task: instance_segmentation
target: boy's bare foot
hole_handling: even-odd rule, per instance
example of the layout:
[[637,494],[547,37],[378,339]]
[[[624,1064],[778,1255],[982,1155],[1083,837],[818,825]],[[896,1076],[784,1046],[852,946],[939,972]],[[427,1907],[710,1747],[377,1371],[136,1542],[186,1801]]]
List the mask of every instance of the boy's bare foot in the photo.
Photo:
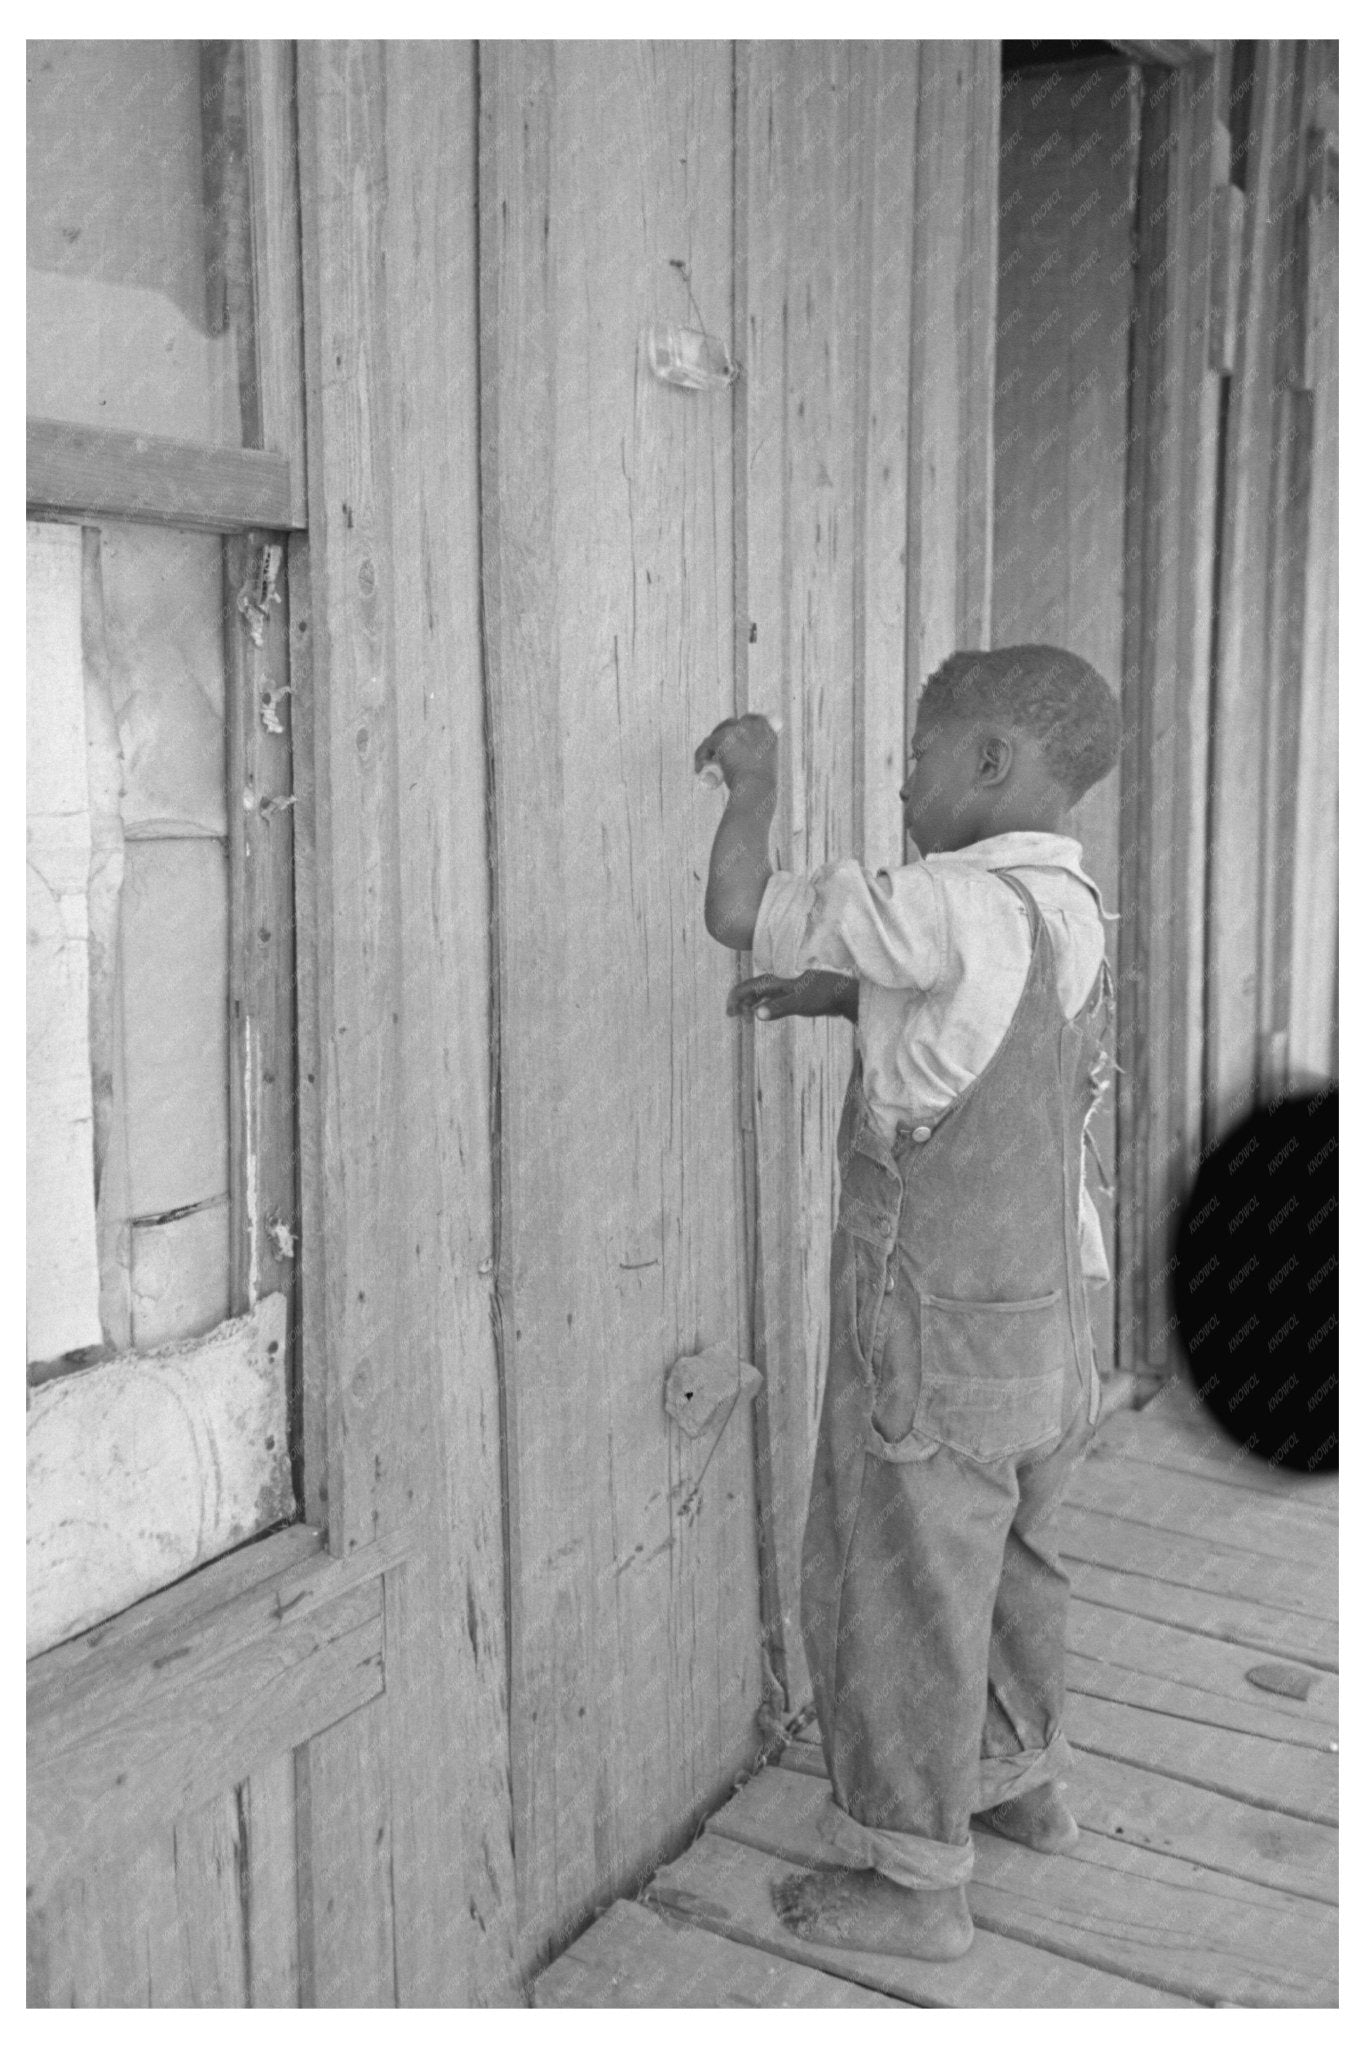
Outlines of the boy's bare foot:
[[1074,1845],[1080,1839],[1078,1825],[1061,1797],[1057,1785],[1049,1781],[976,1816],[995,1831],[1042,1853],[1057,1853]]
[[773,1885],[773,1904],[785,1927],[802,1939],[821,1945],[926,1960],[948,1960],[964,1954],[975,1933],[964,1886],[938,1890],[920,1890],[899,1886],[875,1871],[838,1869],[785,1878]]

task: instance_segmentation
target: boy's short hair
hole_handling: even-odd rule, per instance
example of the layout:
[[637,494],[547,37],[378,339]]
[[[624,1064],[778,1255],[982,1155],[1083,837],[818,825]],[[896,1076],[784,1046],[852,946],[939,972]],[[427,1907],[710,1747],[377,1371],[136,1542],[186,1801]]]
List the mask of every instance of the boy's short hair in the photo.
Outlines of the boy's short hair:
[[1087,661],[1055,646],[1029,644],[990,650],[962,650],[952,653],[927,680],[919,701],[918,716],[994,720],[1032,734],[1039,741],[1050,775],[1072,805],[1112,770],[1118,761],[1121,724],[1119,706],[1109,685]]

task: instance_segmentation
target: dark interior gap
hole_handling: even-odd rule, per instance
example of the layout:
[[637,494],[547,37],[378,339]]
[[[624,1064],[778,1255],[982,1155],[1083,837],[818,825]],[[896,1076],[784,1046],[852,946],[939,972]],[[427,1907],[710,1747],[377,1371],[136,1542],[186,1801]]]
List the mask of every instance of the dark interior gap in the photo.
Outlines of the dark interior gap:
[[1102,59],[1115,59],[1123,55],[1113,43],[1105,41],[1062,41],[1006,40],[1001,43],[1001,71],[1005,75],[1044,66],[1053,67]]

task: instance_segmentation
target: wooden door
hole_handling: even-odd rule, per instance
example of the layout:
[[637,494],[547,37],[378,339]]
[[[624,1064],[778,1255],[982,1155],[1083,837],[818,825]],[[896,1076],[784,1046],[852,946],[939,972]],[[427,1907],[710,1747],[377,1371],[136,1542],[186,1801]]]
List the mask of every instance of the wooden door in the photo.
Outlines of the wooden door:
[[[302,46],[271,44],[249,46],[249,63],[269,87],[248,103],[255,165],[249,259],[274,295],[248,352],[261,406],[256,446],[235,447],[91,426],[29,431],[29,500],[36,511],[159,519],[219,535],[286,530],[277,606],[243,574],[231,627],[243,636],[244,744],[228,763],[228,806],[260,836],[293,823],[299,981],[262,974],[280,927],[258,887],[243,894],[253,967],[240,992],[248,1010],[264,989],[299,1032],[298,1092],[254,1138],[271,1155],[297,1113],[301,1214],[256,1206],[269,1257],[295,1260],[301,1301],[300,1523],[245,1546],[32,1661],[29,1671],[30,2002],[90,2005],[472,2005],[518,2001],[507,1746],[499,1393],[490,1297],[493,1244],[486,795],[479,641],[474,49],[468,44]],[[292,728],[293,788],[260,780],[258,740]],[[308,467],[305,498],[298,362],[300,331],[307,349]],[[264,651],[289,640],[288,679],[254,661],[256,623]],[[257,1035],[248,1068],[262,1087],[282,1078]]]
[[[717,808],[690,776],[691,747],[718,718],[749,707],[785,717],[775,857],[791,869],[850,854],[893,866],[903,858],[897,793],[918,682],[954,646],[986,634],[997,95],[993,45],[490,46],[481,53],[485,586],[496,823],[501,1200],[499,1307],[509,1405],[513,1783],[524,1952],[531,1960],[667,1847],[808,1688],[801,1647],[799,1558],[826,1338],[834,1136],[852,1045],[845,1025],[797,1022],[757,1037],[724,1018],[725,989],[743,968],[704,934],[700,894]],[[694,1444],[669,1424],[660,1395],[675,1358],[719,1343],[761,1368],[759,1395]],[[730,388],[682,392],[651,375],[644,337],[667,323],[713,331],[739,364]]]
[[748,1356],[734,1030],[723,1015],[729,964],[701,927],[700,889],[714,813],[690,772],[695,741],[734,706],[731,392],[682,390],[650,375],[645,336],[653,324],[728,328],[731,292],[732,60],[727,44],[489,45],[481,52],[485,589],[496,810],[501,1227],[497,1295],[509,1405],[509,1510],[513,1535],[511,1710],[522,1936],[530,1957],[592,1905],[605,1902],[714,1800],[749,1756],[761,1686],[752,1408],[741,1401],[713,1434],[692,1441],[664,1413],[664,1376],[678,1357],[720,1344]]
[[[1116,56],[1011,71],[1002,88],[992,644],[1040,642],[1066,647],[1092,663],[1121,698],[1124,672],[1125,536],[1140,95],[1138,67]],[[1123,767],[1083,797],[1063,828],[1082,841],[1084,863],[1110,912],[1120,912],[1120,831]],[[1111,1087],[1091,1126],[1110,1187],[1116,1180],[1117,1094]],[[1119,1270],[1115,1208],[1091,1170],[1090,1182],[1099,1210],[1111,1276]],[[1102,1371],[1113,1367],[1113,1306],[1094,1322]],[[1120,970],[1117,932],[1106,932],[1111,970]]]

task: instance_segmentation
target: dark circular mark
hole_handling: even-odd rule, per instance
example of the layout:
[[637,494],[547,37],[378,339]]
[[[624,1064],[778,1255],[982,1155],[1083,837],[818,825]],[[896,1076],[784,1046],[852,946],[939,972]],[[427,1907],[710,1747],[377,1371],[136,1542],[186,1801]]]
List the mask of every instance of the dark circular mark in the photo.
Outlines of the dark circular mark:
[[1335,1085],[1325,1084],[1315,1093],[1295,1094],[1253,1112],[1209,1152],[1183,1205],[1172,1266],[1172,1306],[1195,1391],[1210,1414],[1251,1455],[1301,1473],[1335,1473],[1338,1463],[1338,1100]]

